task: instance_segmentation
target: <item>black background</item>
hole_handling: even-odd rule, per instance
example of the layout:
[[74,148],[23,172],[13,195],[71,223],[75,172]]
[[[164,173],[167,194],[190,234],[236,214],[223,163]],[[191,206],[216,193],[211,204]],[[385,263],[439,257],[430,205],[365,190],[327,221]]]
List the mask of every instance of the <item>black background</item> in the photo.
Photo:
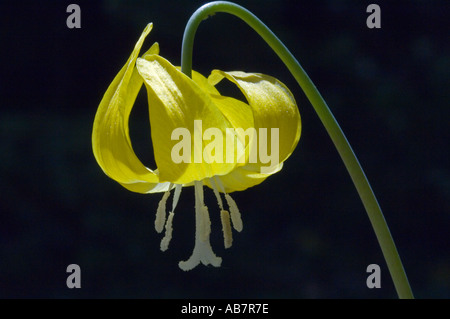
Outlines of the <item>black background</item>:
[[[372,228],[354,187],[335,149],[305,96],[285,67],[263,41],[241,21],[229,15],[217,14],[200,25],[195,42],[193,67],[207,76],[214,68],[271,74],[284,82],[296,96],[302,118],[303,131],[299,145],[280,172],[254,188],[233,195],[242,213],[244,228],[243,233],[234,233],[233,248],[223,249],[217,205],[211,191],[205,193],[213,224],[211,240],[215,253],[223,258],[222,268],[199,266],[186,274],[177,267],[178,261],[189,258],[194,242],[194,196],[192,188],[183,190],[174,221],[174,235],[169,250],[163,254],[159,249],[160,235],[153,230],[154,214],[162,194],[142,195],[129,192],[103,174],[92,154],[90,140],[93,120],[99,101],[112,79],[125,62],[146,24],[153,21],[154,27],[145,44],[145,49],[155,41],[160,43],[162,56],[179,66],[182,35],[189,16],[205,1],[6,1],[0,2],[0,209],[0,298],[396,298],[396,293]],[[236,1],[252,11],[275,32],[302,64],[331,108],[356,152],[378,198],[401,256],[415,295],[420,298],[449,298],[450,292],[449,219],[450,215],[449,118],[448,90],[450,82],[449,27],[450,5],[448,1],[371,1],[381,6],[381,29],[368,29],[366,23],[368,1],[343,0],[297,1]],[[153,165],[144,89],[129,120],[132,138],[137,154],[149,167]],[[68,29],[66,8],[72,2],[81,6],[81,29]],[[73,263],[81,266],[81,289],[68,289],[66,267]],[[368,289],[366,267],[374,263],[381,266],[381,289]],[[222,88],[226,94],[236,94],[232,86]]]

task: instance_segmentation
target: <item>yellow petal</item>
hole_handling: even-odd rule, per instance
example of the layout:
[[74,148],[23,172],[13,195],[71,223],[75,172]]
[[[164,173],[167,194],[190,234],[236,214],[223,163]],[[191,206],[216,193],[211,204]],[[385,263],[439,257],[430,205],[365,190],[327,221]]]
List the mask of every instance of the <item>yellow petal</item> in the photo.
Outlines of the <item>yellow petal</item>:
[[[108,88],[101,101],[95,117],[92,136],[93,153],[98,163],[104,172],[110,177],[120,183],[125,187],[133,191],[143,193],[159,191],[166,191],[169,187],[169,183],[165,184],[160,184],[159,179],[156,173],[142,164],[133,151],[129,134],[128,124],[129,116],[137,95],[142,85],[143,81],[139,75],[135,67],[135,63],[145,38],[152,29],[152,24],[149,24],[145,29],[137,42],[133,51],[125,65],[116,76]],[[158,44],[154,44],[146,54],[154,54],[159,52]]]
[[[224,116],[230,123],[233,127],[228,131],[233,133],[236,137],[235,142],[230,142],[230,150],[233,146],[234,160],[238,166],[242,166],[248,163],[252,144],[256,137],[254,126],[252,110],[249,105],[236,99],[219,95],[211,95],[211,98],[216,106],[218,107]],[[229,136],[229,141],[232,141],[230,133]]]
[[[222,114],[209,95],[208,91],[198,85],[166,60],[158,55],[152,55],[142,59],[138,59],[136,63],[137,68],[144,81],[147,89],[152,140],[155,159],[159,172],[160,180],[177,184],[185,184],[200,180],[217,175],[224,175],[231,171],[236,165],[235,163],[227,163],[223,160],[219,161],[213,161],[205,155],[205,147],[211,143],[216,142],[215,134],[210,140],[203,140],[205,132],[219,132],[222,139],[222,144],[217,142],[215,151],[219,158],[223,159],[226,153],[224,138],[227,133],[226,129],[231,127],[230,123]],[[181,156],[175,161],[172,152],[176,149],[176,154],[185,155],[187,152],[187,157]],[[188,133],[181,136],[181,132]],[[186,144],[188,147],[180,147]]]
[[[197,72],[193,71],[192,74],[192,78],[195,83],[205,91],[209,93],[211,99],[223,115],[229,122],[232,126],[229,131],[234,133],[226,135],[231,143],[232,139],[232,134],[235,134],[236,138],[234,145],[235,147],[234,152],[234,162],[236,162],[238,167],[247,163],[249,155],[249,148],[253,140],[253,136],[250,136],[248,129],[254,126],[252,110],[249,105],[236,99],[220,95],[219,91],[204,77]],[[237,158],[243,153],[244,158]]]
[[[283,163],[280,163],[273,168],[273,170],[267,173],[260,173],[258,167],[256,172],[254,169],[253,171],[251,165],[244,166],[235,168],[232,172],[222,176],[216,176],[215,178],[220,181],[223,186],[226,193],[230,193],[236,191],[242,191],[246,189],[257,185],[263,182],[269,176],[278,172],[282,169]],[[211,184],[209,179],[204,181],[204,184],[213,189],[214,188]]]
[[[214,70],[208,79],[211,84],[215,85],[225,77],[237,85],[246,97],[252,114],[254,127],[256,131],[256,144],[253,150],[258,155],[251,158],[246,157],[246,164],[237,168],[228,174],[216,177],[223,185],[226,192],[241,191],[261,183],[269,176],[281,170],[283,163],[290,155],[299,141],[301,129],[301,121],[297,106],[292,94],[283,83],[272,77],[260,74],[250,74],[242,72],[226,72]],[[262,146],[266,147],[266,154],[272,155],[277,152],[273,162],[262,162],[260,150]],[[239,108],[246,112],[246,107],[239,105],[231,113],[232,117],[239,113]],[[272,135],[272,129],[278,129],[278,140],[276,134]],[[262,135],[260,129],[266,129],[267,135]],[[279,142],[272,145],[272,140]]]
[[[220,95],[219,91],[215,88],[215,86],[211,84],[208,80],[208,79],[198,72],[192,70],[192,80],[204,91],[210,93],[208,94],[216,95]],[[177,67],[178,70],[181,70],[181,67]]]
[[[242,166],[248,163],[249,159],[251,145],[254,141],[256,134],[252,135],[250,130],[254,128],[253,112],[251,106],[237,99],[220,95],[219,91],[212,85],[210,81],[193,70],[193,80],[201,87],[210,93],[210,96],[214,103],[219,109],[232,126],[238,140],[236,146],[244,149],[238,150],[245,155],[243,162],[239,161],[236,166]],[[235,149],[236,156],[239,152],[236,150]],[[234,159],[238,160],[237,157]]]
[[225,72],[218,70],[213,70],[209,78],[210,83],[214,85],[221,81],[224,77],[236,84],[245,96],[252,110],[254,119],[254,126],[258,131],[258,140],[260,145],[263,141],[259,133],[259,128],[267,128],[267,139],[268,155],[271,151],[271,128],[278,128],[279,136],[278,159],[280,163],[288,158],[295,148],[299,140],[301,131],[301,121],[299,112],[294,98],[292,94],[286,86],[275,78],[263,74],[247,73],[238,71],[234,72]]

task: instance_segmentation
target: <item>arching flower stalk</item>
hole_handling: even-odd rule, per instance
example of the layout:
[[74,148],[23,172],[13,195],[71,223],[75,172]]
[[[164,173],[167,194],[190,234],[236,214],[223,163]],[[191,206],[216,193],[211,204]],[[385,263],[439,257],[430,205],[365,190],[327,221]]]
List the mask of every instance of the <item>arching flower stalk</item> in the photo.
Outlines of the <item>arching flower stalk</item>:
[[[414,298],[398,252],[383,214],[368,180],[351,146],[322,96],[294,56],[263,22],[245,8],[227,1],[213,1],[197,9],[188,21],[183,38],[181,71],[159,55],[159,49],[156,43],[138,59],[144,39],[152,28],[151,24],[145,29],[126,64],[113,81],[102,99],[95,118],[92,139],[94,155],[105,173],[131,191],[143,193],[165,192],[158,207],[155,225],[157,232],[167,231],[161,243],[161,250],[167,249],[172,235],[172,220],[182,187],[195,186],[195,196],[196,236],[193,254],[187,261],[180,262],[179,266],[186,271],[201,263],[219,266],[222,260],[213,253],[209,240],[211,228],[208,210],[203,200],[203,184],[213,189],[220,210],[225,247],[230,247],[232,242],[231,222],[236,231],[242,230],[242,222],[237,206],[228,193],[245,189],[261,183],[269,176],[279,171],[298,143],[301,129],[300,116],[292,94],[281,82],[267,75],[241,72],[228,72],[213,70],[208,79],[192,70],[192,56],[194,37],[199,24],[209,16],[219,12],[229,13],[243,20],[261,36],[287,67],[308,98],[328,133],[344,163],[363,203],[382,250],[398,294],[400,298]],[[135,100],[143,83],[146,87],[148,95],[152,142],[157,169],[153,170],[146,167],[140,162],[133,151],[128,131],[128,119]],[[220,94],[214,86],[224,78],[237,85],[247,99],[247,104]],[[166,202],[173,187],[175,192],[171,211],[166,219]],[[224,209],[221,194],[226,198],[228,210]]]

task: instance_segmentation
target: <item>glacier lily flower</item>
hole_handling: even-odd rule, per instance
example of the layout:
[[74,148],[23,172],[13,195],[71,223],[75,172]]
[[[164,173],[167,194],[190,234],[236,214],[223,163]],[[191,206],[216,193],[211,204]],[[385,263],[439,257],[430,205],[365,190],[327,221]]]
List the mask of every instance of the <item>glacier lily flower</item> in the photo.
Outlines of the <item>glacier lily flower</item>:
[[[94,121],[92,137],[93,153],[99,165],[105,173],[130,191],[144,193],[164,192],[156,213],[155,227],[158,232],[166,231],[161,243],[161,250],[167,250],[172,236],[172,224],[174,213],[182,187],[195,186],[195,202],[196,230],[194,250],[190,258],[178,264],[182,270],[191,270],[200,263],[221,266],[221,258],[215,255],[210,244],[211,225],[208,209],[205,205],[203,195],[203,184],[214,190],[220,211],[225,247],[230,247],[232,242],[232,226],[237,232],[242,230],[242,219],[236,204],[229,194],[234,191],[241,191],[261,183],[269,176],[281,170],[283,163],[291,154],[299,141],[301,129],[300,115],[293,96],[286,86],[276,79],[267,75],[237,71],[229,72],[214,70],[208,78],[194,71],[191,78],[187,76],[160,55],[157,42],[139,58],[139,54],[145,38],[153,28],[150,23],[142,33],[125,65],[113,80],[100,103]],[[128,127],[129,117],[137,95],[144,83],[148,96],[149,114],[154,155],[157,169],[147,168],[138,158],[133,150]],[[220,94],[215,85],[226,78],[239,88],[247,99],[247,103]],[[166,203],[172,189],[174,193],[171,213],[166,214]],[[269,163],[269,150],[274,160]],[[223,196],[229,209],[222,200]]]

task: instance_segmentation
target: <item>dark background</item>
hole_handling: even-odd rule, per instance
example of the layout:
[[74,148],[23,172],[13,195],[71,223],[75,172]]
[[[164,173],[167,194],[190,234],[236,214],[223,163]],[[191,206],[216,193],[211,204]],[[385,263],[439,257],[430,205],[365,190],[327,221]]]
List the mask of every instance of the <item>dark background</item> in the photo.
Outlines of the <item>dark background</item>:
[[[183,190],[174,221],[174,234],[169,251],[159,251],[160,235],[153,230],[154,216],[161,194],[143,195],[129,192],[103,174],[92,154],[90,141],[93,120],[99,101],[112,79],[125,62],[145,25],[153,21],[154,27],[145,44],[146,49],[156,40],[160,43],[162,55],[179,66],[182,35],[189,16],[205,1],[7,1],[0,3],[0,209],[0,298],[396,298],[396,293],[372,228],[354,187],[335,149],[308,101],[287,70],[263,41],[241,21],[229,15],[219,13],[201,24],[195,41],[194,68],[206,75],[214,68],[266,73],[282,80],[296,96],[302,118],[303,129],[300,143],[281,171],[256,187],[233,195],[242,213],[244,228],[243,233],[234,233],[233,248],[224,250],[217,205],[211,191],[205,193],[212,220],[212,247],[223,260],[221,268],[199,266],[186,274],[176,265],[190,256],[194,242],[194,196],[192,188]],[[330,106],[358,156],[378,198],[402,259],[415,295],[420,298],[449,298],[450,292],[449,221],[450,217],[449,116],[448,90],[450,83],[449,27],[450,1],[360,1],[353,0],[287,1],[236,1],[252,11],[272,29],[299,60]],[[149,128],[144,89],[130,120],[133,143],[142,160],[152,166]],[[382,29],[368,29],[366,7],[372,2],[381,6]],[[66,8],[72,2],[81,6],[81,29],[68,29]],[[366,267],[373,262],[381,267],[381,289],[368,289]],[[74,263],[81,266],[81,289],[68,289],[66,267]],[[236,88],[224,87],[226,94],[234,94]]]

